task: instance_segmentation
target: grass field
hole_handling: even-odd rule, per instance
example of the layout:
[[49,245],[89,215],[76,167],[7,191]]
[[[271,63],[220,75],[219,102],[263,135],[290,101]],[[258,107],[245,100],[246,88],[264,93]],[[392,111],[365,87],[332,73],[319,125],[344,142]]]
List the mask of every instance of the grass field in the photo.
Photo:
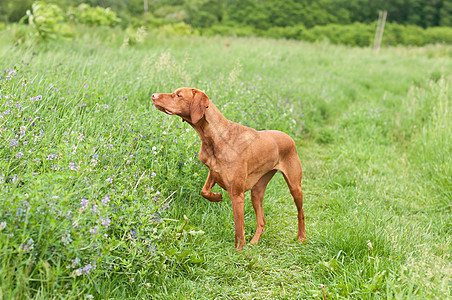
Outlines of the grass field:
[[[249,299],[355,299],[445,299],[451,297],[452,169],[452,61],[450,48],[439,46],[382,49],[378,56],[367,49],[278,40],[186,37],[166,38],[150,35],[143,43],[121,47],[123,36],[117,31],[86,32],[74,41],[51,42],[37,46],[18,47],[10,43],[8,33],[0,34],[1,107],[0,114],[0,298],[11,299],[36,298]],[[151,107],[150,95],[155,92],[169,92],[182,85],[203,89],[227,118],[254,128],[283,130],[295,139],[304,171],[303,185],[308,241],[296,242],[296,208],[281,175],[277,174],[267,188],[264,202],[267,224],[259,245],[247,245],[242,252],[235,253],[232,209],[226,193],[224,202],[210,203],[199,195],[208,171],[198,160],[199,140],[195,132],[178,118],[165,115]],[[254,213],[248,195],[245,207],[245,228],[247,241],[251,240],[255,227]]]

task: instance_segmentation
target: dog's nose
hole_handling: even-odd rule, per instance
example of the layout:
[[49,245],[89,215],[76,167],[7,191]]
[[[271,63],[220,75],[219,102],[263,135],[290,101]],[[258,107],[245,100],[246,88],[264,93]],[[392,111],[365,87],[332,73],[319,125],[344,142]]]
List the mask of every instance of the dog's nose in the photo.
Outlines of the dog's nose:
[[159,94],[155,93],[153,94],[152,95],[152,100],[158,99]]

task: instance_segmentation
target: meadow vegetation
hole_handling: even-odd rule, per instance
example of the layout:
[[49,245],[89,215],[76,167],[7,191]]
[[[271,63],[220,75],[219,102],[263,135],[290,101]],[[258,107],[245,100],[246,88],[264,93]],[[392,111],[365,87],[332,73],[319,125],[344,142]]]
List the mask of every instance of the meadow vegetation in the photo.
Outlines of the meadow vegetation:
[[[367,48],[354,48],[322,42],[313,43],[255,38],[168,37],[154,32],[126,32],[120,29],[79,27],[74,39],[15,45],[12,31],[0,32],[0,298],[15,299],[83,298],[232,299],[324,299],[356,298],[361,299],[444,299],[451,297],[452,103],[452,50],[446,46],[383,48],[378,55]],[[226,193],[222,203],[210,203],[199,195],[208,171],[198,160],[199,140],[192,128],[178,118],[161,113],[152,107],[150,97],[153,92],[169,92],[183,85],[203,89],[227,118],[253,128],[282,130],[295,138],[304,172],[303,183],[308,241],[296,242],[296,209],[282,176],[277,174],[268,186],[264,202],[267,224],[259,245],[247,245],[242,252],[235,253],[232,209]],[[249,242],[255,227],[254,212],[247,194],[245,209],[246,238]]]
[[268,0],[263,1],[251,0],[194,0],[167,0],[151,1],[147,11],[143,10],[142,0],[107,0],[101,1],[79,0],[75,1],[55,0],[51,2],[24,0],[11,4],[0,4],[0,28],[11,28],[15,36],[15,43],[22,44],[37,39],[41,41],[60,37],[71,38],[78,32],[73,25],[84,24],[90,26],[117,26],[132,32],[138,30],[147,30],[189,36],[197,35],[206,36],[260,37],[279,39],[291,39],[312,42],[325,40],[333,44],[367,47],[373,43],[378,19],[378,10],[388,9],[389,15],[381,45],[390,46],[421,46],[431,44],[452,44],[452,6],[442,0],[429,3],[417,0],[405,0],[403,4],[385,1],[375,1],[369,2],[358,0],[319,0],[314,2],[305,0],[288,1]]

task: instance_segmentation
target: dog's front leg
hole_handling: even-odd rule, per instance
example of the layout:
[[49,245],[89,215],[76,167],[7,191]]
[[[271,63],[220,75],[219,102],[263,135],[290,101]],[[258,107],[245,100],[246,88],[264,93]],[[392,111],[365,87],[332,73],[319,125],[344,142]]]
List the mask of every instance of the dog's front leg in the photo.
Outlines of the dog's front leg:
[[212,202],[218,202],[222,201],[222,195],[219,193],[213,193],[211,190],[212,188],[215,184],[215,182],[212,176],[210,170],[204,186],[201,192],[201,195],[208,200]]
[[244,220],[244,200],[245,196],[244,192],[237,193],[233,193],[228,191],[228,193],[231,199],[233,211],[235,227],[235,246],[238,252],[242,250],[245,243]]

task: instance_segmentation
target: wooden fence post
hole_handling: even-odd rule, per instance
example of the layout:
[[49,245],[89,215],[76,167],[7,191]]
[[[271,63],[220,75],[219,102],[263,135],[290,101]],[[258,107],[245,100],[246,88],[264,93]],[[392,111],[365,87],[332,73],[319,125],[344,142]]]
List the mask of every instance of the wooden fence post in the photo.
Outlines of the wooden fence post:
[[378,52],[380,48],[382,40],[383,33],[387,15],[387,11],[386,10],[384,11],[379,11],[379,18],[378,20],[376,32],[374,40],[374,44],[373,48],[375,52]]

